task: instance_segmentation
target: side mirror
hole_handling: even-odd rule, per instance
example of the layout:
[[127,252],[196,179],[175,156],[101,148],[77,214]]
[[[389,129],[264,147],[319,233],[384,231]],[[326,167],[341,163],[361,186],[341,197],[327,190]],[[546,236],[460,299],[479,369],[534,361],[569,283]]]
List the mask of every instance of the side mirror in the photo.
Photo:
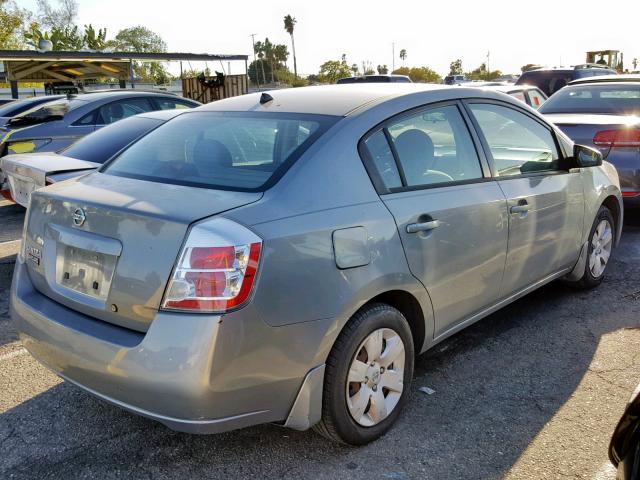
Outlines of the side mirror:
[[603,162],[603,157],[602,153],[598,150],[587,146],[575,144],[573,151],[574,162],[576,166],[580,168],[600,166]]

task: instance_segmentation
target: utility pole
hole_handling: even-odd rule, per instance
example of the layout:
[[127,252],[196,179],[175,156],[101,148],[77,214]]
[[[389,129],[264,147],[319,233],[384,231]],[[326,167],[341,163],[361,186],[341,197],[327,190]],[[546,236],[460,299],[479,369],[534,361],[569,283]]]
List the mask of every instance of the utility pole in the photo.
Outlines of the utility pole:
[[486,67],[487,69],[487,73],[489,73],[491,72],[490,67],[490,52],[488,49],[487,53],[487,57],[486,55],[487,61]]
[[395,44],[396,43],[392,42],[392,72],[395,71]]
[[259,91],[261,90],[260,86],[258,73],[257,68],[257,64],[255,46],[255,35],[257,34],[253,33],[255,34],[249,34],[252,39],[253,52],[254,60],[254,70],[256,78],[257,85]]

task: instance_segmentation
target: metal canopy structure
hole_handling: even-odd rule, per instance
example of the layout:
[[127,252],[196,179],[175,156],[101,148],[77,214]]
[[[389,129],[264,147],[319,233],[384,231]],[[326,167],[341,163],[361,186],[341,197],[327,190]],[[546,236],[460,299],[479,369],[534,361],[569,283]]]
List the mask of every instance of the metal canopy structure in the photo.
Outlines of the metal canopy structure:
[[244,61],[246,74],[248,55],[242,55],[179,53],[98,52],[88,51],[46,51],[24,50],[0,50],[0,60],[4,65],[6,80],[10,82],[12,89],[16,91],[14,98],[17,98],[17,82],[75,82],[106,77],[119,79],[122,87],[127,79],[133,79],[132,65],[134,61],[149,62],[190,61]]

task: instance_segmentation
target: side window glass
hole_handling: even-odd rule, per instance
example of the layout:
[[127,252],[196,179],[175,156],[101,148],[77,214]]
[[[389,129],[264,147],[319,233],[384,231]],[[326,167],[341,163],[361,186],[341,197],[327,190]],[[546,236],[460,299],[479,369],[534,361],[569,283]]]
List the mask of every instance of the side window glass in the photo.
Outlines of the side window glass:
[[163,98],[159,99],[155,99],[161,111],[162,110],[185,109],[193,108],[189,104],[178,99]]
[[91,126],[95,125],[96,121],[97,111],[95,110],[87,114],[80,118],[80,119],[73,123],[73,125],[78,126]]
[[369,155],[372,160],[377,171],[385,186],[389,189],[402,187],[402,183],[393,154],[387,141],[385,135],[382,131],[379,131],[368,138],[365,143]]
[[130,99],[113,102],[104,105],[99,109],[100,123],[105,125],[110,124],[128,117],[153,110],[152,106],[148,100],[144,98],[134,98]]
[[530,117],[513,109],[498,105],[490,104],[471,104],[470,107],[491,150],[498,176],[508,176],[545,171],[551,171],[558,170],[560,161],[558,151],[551,131]]
[[390,125],[388,130],[391,137],[408,186],[419,186],[458,181],[465,181],[483,178],[479,159],[468,130],[456,106],[446,106],[427,110],[402,119]]
[[534,109],[538,109],[542,104],[544,102],[544,98],[541,94],[537,89],[531,89],[527,91],[530,100],[530,104]]

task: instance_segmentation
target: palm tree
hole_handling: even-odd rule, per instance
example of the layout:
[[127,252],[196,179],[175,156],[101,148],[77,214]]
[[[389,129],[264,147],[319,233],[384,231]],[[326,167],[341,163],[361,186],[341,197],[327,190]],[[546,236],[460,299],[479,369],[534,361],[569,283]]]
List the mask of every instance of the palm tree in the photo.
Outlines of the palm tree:
[[401,49],[399,55],[404,65],[404,62],[407,56],[407,52],[406,49]]
[[[265,74],[263,61],[264,55],[264,47],[263,42],[259,41],[257,42],[256,42],[254,46],[254,50],[257,55],[260,61],[261,71],[262,69],[263,84],[266,84],[266,78]],[[256,70],[256,78],[258,78],[257,69]]]
[[284,27],[286,31],[290,34],[292,43],[292,49],[294,64],[294,74],[297,78],[297,65],[295,49],[294,34],[293,36],[294,31],[294,27],[297,22],[295,18],[290,15],[286,15],[284,18]]

